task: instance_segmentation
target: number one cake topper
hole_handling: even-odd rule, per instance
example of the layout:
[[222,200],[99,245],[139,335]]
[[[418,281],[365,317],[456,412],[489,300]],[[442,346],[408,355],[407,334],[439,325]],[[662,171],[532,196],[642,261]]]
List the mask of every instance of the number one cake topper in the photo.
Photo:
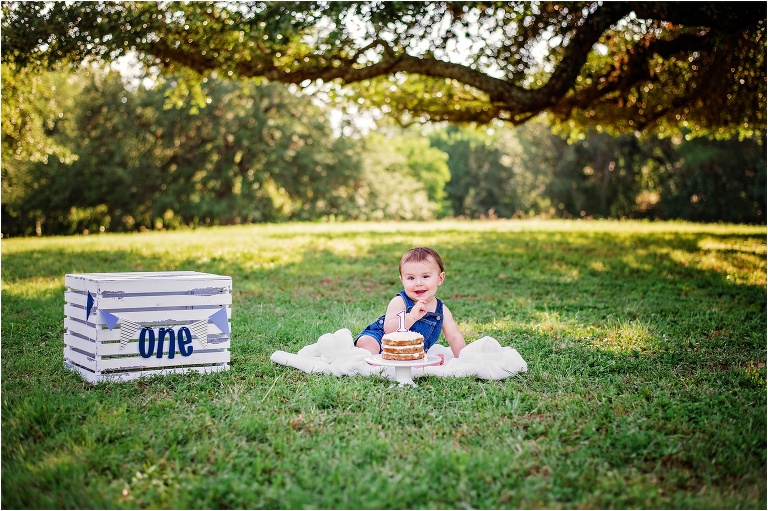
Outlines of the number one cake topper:
[[404,310],[396,314],[400,320],[399,326],[397,331],[399,332],[403,332],[408,331],[405,327],[405,320],[406,310]]

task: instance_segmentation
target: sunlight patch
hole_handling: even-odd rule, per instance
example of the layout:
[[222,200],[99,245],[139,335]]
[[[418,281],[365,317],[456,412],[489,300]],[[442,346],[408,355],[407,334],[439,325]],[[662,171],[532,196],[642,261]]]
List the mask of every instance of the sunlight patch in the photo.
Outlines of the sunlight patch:
[[536,312],[535,315],[537,316],[535,320],[534,329],[538,332],[547,336],[555,340],[559,340],[573,335],[565,321],[560,316],[557,312],[552,312],[548,310],[541,312]]
[[652,326],[639,320],[614,320],[609,322],[604,329],[599,332],[596,338],[592,343],[594,346],[602,348],[615,353],[636,351],[645,352],[655,346],[657,337]]
[[636,249],[631,253],[627,254],[622,260],[628,267],[637,270],[641,270],[646,272],[650,272],[654,269],[653,265],[647,262],[642,262],[641,258],[647,255],[648,251]]
[[30,471],[38,476],[39,478],[44,479],[49,475],[67,473],[72,471],[75,466],[81,462],[83,456],[82,447],[73,444],[73,445],[42,454],[37,457],[36,461],[31,462],[27,465]]
[[28,299],[48,299],[52,296],[60,293],[63,285],[63,279],[57,278],[32,278],[30,279],[23,279],[9,283],[8,280],[4,280],[2,288],[5,299],[11,296]]
[[699,248],[703,250],[722,251],[728,251],[752,253],[760,255],[766,255],[766,247],[765,240],[761,238],[742,239],[738,238],[722,238],[718,239],[711,237],[703,237],[698,244]]
[[741,371],[746,379],[756,386],[763,387],[766,385],[766,365],[765,361],[756,361],[747,363],[746,367],[741,367],[737,370]]
[[458,323],[460,329],[466,342],[469,343],[483,336],[487,328],[487,324],[476,321],[466,320]]
[[606,271],[608,269],[607,268],[603,261],[598,260],[594,260],[589,263],[589,269],[598,273],[602,273]]

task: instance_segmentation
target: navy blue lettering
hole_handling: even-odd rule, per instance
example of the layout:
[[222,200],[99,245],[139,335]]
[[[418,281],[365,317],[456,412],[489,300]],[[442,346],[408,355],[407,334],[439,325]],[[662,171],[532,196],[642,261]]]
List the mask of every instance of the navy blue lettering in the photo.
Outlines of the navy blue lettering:
[[181,327],[178,332],[178,344],[179,350],[181,355],[186,357],[192,354],[193,350],[192,341],[192,337],[191,332],[188,327]]
[[167,334],[169,338],[168,357],[169,359],[173,359],[175,355],[176,345],[175,333],[172,328],[159,328],[158,345],[156,358],[162,358],[164,349],[163,344],[164,339]]
[[[153,329],[147,327],[143,327],[141,331],[139,339],[139,350],[140,354],[143,358],[147,358],[151,357],[154,352],[155,348],[155,334]],[[147,331],[149,334],[149,347],[148,350],[146,346],[147,336]]]

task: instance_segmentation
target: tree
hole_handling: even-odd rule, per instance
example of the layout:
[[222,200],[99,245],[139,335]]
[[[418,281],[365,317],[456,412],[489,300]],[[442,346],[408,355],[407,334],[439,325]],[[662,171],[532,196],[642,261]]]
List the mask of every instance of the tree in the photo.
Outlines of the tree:
[[518,127],[504,126],[487,129],[451,126],[429,134],[431,144],[447,154],[451,177],[446,186],[446,191],[453,214],[470,218],[499,217],[503,218],[532,216],[551,213],[551,200],[547,193],[548,188],[563,157],[567,144],[563,139],[551,133],[549,127],[540,122],[530,122]]
[[423,137],[408,133],[386,136],[376,132],[369,134],[362,143],[361,154],[363,173],[354,185],[355,190],[342,214],[348,218],[371,219],[426,220],[435,218],[444,212],[445,185],[450,176],[445,153],[429,146],[429,142]]
[[565,149],[561,159],[553,169],[552,180],[547,188],[546,192],[556,206],[560,215],[568,217],[593,216],[607,218],[634,217],[637,209],[637,197],[641,190],[643,169],[650,157],[646,152],[654,147],[653,140],[647,140],[644,145],[633,135],[624,135],[617,137],[612,137],[604,133],[593,133],[583,139],[574,142]]
[[755,2],[376,2],[65,2],[4,2],[2,29],[3,61],[22,66],[37,63],[49,66],[61,61],[110,60],[134,51],[143,63],[171,73],[185,67],[201,75],[256,77],[313,88],[320,83],[354,84],[360,100],[407,121],[420,120],[487,123],[497,118],[518,125],[545,112],[572,129],[595,126],[622,132],[677,129],[682,123],[689,131],[748,135],[766,130],[766,4]]
[[454,215],[475,218],[486,216],[498,215],[508,218],[515,210],[510,210],[508,202],[514,199],[514,194],[508,194],[507,185],[512,181],[512,170],[501,162],[503,155],[488,136],[478,130],[462,130],[455,126],[451,126],[446,129],[430,134],[430,143],[448,155],[448,164],[450,171],[450,180],[446,185],[447,198]]
[[764,225],[766,221],[766,170],[768,166],[765,139],[744,141],[724,140],[712,141],[698,138],[689,141],[685,140],[676,145],[672,153],[673,159],[666,162],[658,177],[659,200],[655,206],[655,214],[661,218],[684,218],[696,221],[713,222],[724,221],[742,223],[759,223]]
[[43,234],[43,224],[52,201],[61,201],[64,194],[61,189],[43,201],[37,200],[43,187],[58,187],[62,185],[58,169],[77,160],[77,155],[69,149],[66,142],[73,130],[73,113],[76,102],[75,94],[70,82],[71,76],[67,73],[35,73],[25,69],[17,72],[10,66],[3,65],[2,110],[2,221],[4,232],[8,232],[8,225],[23,223],[30,211],[34,211],[28,231]]
[[444,208],[445,197],[445,186],[450,178],[450,171],[447,163],[448,155],[443,152],[430,146],[429,142],[425,137],[415,136],[411,133],[406,132],[403,136],[390,141],[393,150],[405,155],[406,159],[406,167],[405,171],[424,186],[429,201],[435,205],[439,211]]
[[[127,89],[119,73],[87,68],[75,74],[66,72],[45,73],[32,82],[8,72],[8,87],[3,87],[3,170],[2,213],[4,235],[52,234],[168,228],[296,219],[311,220],[342,213],[361,173],[356,140],[334,137],[325,111],[303,95],[293,93],[283,84],[256,85],[252,80],[208,80],[200,91],[212,101],[203,110],[196,107],[186,98],[171,95],[178,90],[170,79],[151,89]],[[11,93],[22,102],[6,101],[5,93]]]

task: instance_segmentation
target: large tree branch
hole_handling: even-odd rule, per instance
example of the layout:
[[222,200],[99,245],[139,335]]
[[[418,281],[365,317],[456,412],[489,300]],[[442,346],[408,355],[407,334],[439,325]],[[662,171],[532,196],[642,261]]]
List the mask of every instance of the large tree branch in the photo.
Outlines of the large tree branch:
[[641,2],[626,2],[627,6],[641,19],[662,20],[677,25],[693,27],[712,27],[716,25],[719,31],[723,33],[735,34],[757,24],[760,20],[765,19],[766,9],[765,2],[682,2],[678,1],[668,2]]
[[[455,81],[457,94],[444,95],[445,101],[396,101],[406,113],[444,120],[484,122],[495,117],[521,123],[548,109],[563,119],[580,109],[605,108],[619,116],[628,96],[657,78],[655,67],[670,69],[667,77],[698,79],[697,66],[686,66],[690,59],[701,59],[702,65],[712,65],[710,57],[726,40],[730,52],[748,55],[734,61],[748,83],[764,83],[765,4],[724,2],[596,2],[484,4],[474,3],[439,3],[427,10],[422,3],[255,3],[230,11],[224,3],[147,4],[90,2],[54,3],[45,8],[20,2],[3,5],[3,62],[46,63],[112,58],[132,50],[142,55],[146,63],[170,67],[183,66],[204,74],[214,71],[295,84],[319,80],[352,84],[399,73],[436,79],[424,81],[424,96],[430,97],[430,86],[448,88]],[[472,65],[435,58],[430,50],[416,50],[423,37],[444,45],[463,26],[461,18],[471,11],[477,19],[499,29]],[[540,86],[526,52],[547,36],[562,40],[551,73]],[[594,54],[595,45],[623,19],[636,30],[652,27],[626,52],[617,44],[605,58]],[[343,24],[356,15],[382,31],[360,48]],[[654,96],[653,115],[677,103],[673,90]],[[423,23],[443,19],[440,9],[455,23],[436,31]],[[733,84],[724,82],[710,94],[731,95]],[[482,70],[490,64],[496,72]],[[718,123],[716,111],[710,120]],[[465,91],[478,90],[476,97]]]
[[574,35],[567,48],[563,57],[548,82],[540,91],[540,110],[556,104],[573,86],[595,44],[608,29],[632,11],[624,2],[609,2],[598,9],[594,15],[589,17]]
[[[377,39],[348,59],[337,57],[324,58],[320,64],[299,66],[294,69],[279,68],[269,58],[236,62],[235,68],[239,75],[250,77],[263,76],[274,81],[299,84],[305,81],[322,80],[328,82],[338,80],[347,85],[401,72],[436,78],[450,79],[470,86],[488,95],[494,113],[502,110],[522,122],[557,103],[573,84],[594,45],[605,31],[630,12],[624,2],[614,2],[599,8],[575,31],[559,64],[546,84],[538,89],[527,89],[509,81],[494,77],[465,65],[432,58],[417,57],[404,53],[397,54],[386,41]],[[199,51],[192,49],[191,53],[179,48],[171,48],[158,41],[149,51],[160,59],[182,64],[202,72],[217,69],[217,60],[201,58]],[[382,48],[381,60],[372,64],[361,66],[355,64],[357,57],[376,47]],[[459,111],[447,116],[454,120],[465,117]]]
[[[574,109],[586,109],[595,104],[599,99],[620,93],[627,93],[641,84],[655,80],[654,72],[650,69],[649,62],[651,56],[656,55],[664,59],[679,55],[687,55],[692,53],[707,54],[713,50],[720,39],[707,32],[698,34],[682,33],[671,39],[658,39],[652,35],[647,36],[628,49],[624,56],[601,76],[595,77],[591,85],[569,96],[564,96],[552,110],[559,118],[567,119]],[[691,103],[693,99],[700,96],[701,90],[694,94],[690,90],[679,97],[672,99],[669,106],[652,113],[645,119],[639,120],[641,124],[646,125],[660,117],[665,113]],[[700,70],[692,76],[711,76],[707,69]],[[699,78],[699,82],[705,78]],[[693,82],[691,77],[688,81]],[[702,64],[696,67],[701,68]]]

